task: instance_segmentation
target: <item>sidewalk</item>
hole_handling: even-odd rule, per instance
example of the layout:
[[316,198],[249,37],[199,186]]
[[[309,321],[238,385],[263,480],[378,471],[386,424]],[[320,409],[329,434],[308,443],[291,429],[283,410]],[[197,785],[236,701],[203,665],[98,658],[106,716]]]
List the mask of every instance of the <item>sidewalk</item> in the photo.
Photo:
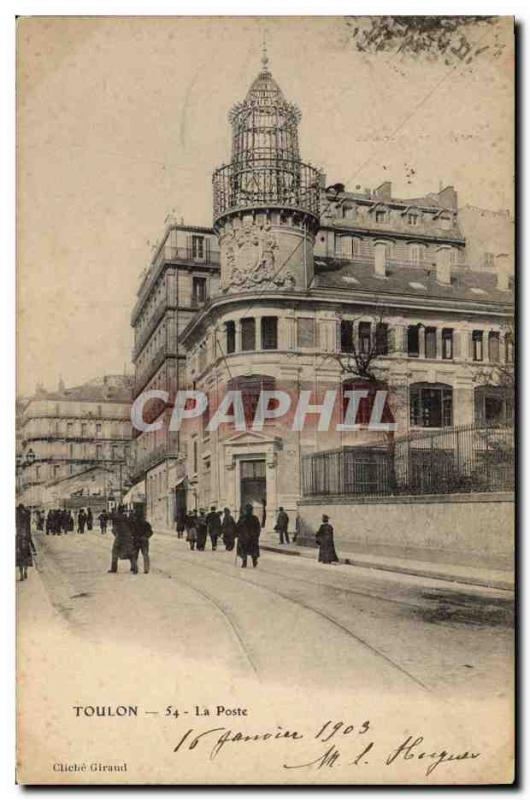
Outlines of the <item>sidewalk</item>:
[[[464,584],[510,591],[514,591],[514,576],[511,570],[478,567],[441,563],[437,563],[429,559],[429,553],[424,550],[425,560],[419,557],[413,558],[403,558],[393,555],[389,556],[358,552],[345,552],[341,550],[339,557],[339,563],[348,565],[380,570]],[[277,544],[276,535],[266,534],[260,538],[260,546],[262,550],[313,559],[317,558],[317,548],[297,544],[283,545]]]
[[[429,559],[429,553],[424,550],[425,560],[419,557],[413,558],[403,558],[392,555],[377,555],[371,552],[345,552],[341,550],[339,556],[339,563],[348,565],[458,583],[466,585],[479,586],[508,591],[514,591],[514,576],[511,570],[438,563]],[[260,548],[264,551],[296,557],[301,557],[317,560],[317,548],[297,544],[279,545],[276,533],[262,533],[260,540]],[[158,528],[155,533],[176,538],[176,531]]]

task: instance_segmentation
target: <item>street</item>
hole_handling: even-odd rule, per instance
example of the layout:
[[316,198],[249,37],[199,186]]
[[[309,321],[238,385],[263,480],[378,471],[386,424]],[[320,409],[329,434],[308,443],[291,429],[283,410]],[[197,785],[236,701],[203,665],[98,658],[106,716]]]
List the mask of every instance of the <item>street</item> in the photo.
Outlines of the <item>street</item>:
[[189,551],[187,544],[173,536],[155,533],[151,541],[152,573],[143,575],[141,556],[138,575],[129,574],[129,561],[119,561],[119,574],[108,574],[112,534],[84,533],[58,536],[35,534],[39,573],[18,586],[19,594],[32,592],[31,582],[40,578],[53,605],[77,637],[98,644],[134,642],[155,654],[201,661],[243,677],[265,683],[315,685],[347,685],[354,680],[356,687],[382,687],[391,692],[416,690],[437,695],[458,689],[501,699],[510,695],[511,683],[498,677],[511,675],[513,642],[511,593],[341,565],[324,565],[302,558],[263,552],[257,569],[242,570],[235,562],[234,552]]

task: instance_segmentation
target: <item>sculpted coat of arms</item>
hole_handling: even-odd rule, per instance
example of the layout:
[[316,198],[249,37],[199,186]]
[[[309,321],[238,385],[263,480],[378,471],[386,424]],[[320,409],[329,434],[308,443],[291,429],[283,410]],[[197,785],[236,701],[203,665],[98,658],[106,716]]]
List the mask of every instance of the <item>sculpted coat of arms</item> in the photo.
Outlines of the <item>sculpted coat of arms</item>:
[[276,253],[278,249],[278,244],[276,236],[271,229],[270,223],[260,226],[252,222],[234,230],[226,231],[220,239],[224,261],[224,282],[225,289],[233,288],[274,287],[289,287],[294,286],[294,279],[291,273],[283,273],[280,268],[280,264],[276,264]]

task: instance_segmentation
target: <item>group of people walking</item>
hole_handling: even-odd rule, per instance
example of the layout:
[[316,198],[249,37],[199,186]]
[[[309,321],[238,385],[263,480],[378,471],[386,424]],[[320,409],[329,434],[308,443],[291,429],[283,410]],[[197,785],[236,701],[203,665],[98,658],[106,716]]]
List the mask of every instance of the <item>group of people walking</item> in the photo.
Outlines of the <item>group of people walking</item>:
[[[46,535],[58,535],[72,533],[76,530],[80,534],[84,534],[85,530],[90,531],[94,528],[94,516],[91,508],[85,509],[80,507],[75,517],[71,510],[67,509],[56,508],[49,509],[47,513],[39,509],[35,510],[36,531],[45,531]],[[108,520],[108,514],[104,509],[99,515],[98,520],[101,533],[106,533]]]
[[252,561],[253,567],[257,567],[260,552],[259,547],[259,539],[261,531],[261,524],[258,518],[253,512],[252,504],[246,504],[237,522],[231,513],[229,508],[224,508],[222,514],[213,504],[207,514],[204,509],[195,510],[188,514],[181,513],[177,520],[177,536],[182,539],[184,531],[191,550],[204,551],[209,537],[212,551],[216,551],[220,537],[227,551],[233,551],[237,541],[236,553],[241,559],[243,569],[247,566],[249,556]]

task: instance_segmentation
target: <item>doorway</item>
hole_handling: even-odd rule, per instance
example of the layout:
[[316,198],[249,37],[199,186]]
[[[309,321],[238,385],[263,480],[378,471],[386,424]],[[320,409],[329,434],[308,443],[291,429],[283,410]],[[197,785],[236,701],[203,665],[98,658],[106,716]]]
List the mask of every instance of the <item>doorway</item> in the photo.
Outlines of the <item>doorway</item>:
[[256,514],[261,518],[266,497],[266,484],[265,459],[256,459],[252,460],[242,460],[240,463],[240,496],[241,510],[247,504],[251,504]]

